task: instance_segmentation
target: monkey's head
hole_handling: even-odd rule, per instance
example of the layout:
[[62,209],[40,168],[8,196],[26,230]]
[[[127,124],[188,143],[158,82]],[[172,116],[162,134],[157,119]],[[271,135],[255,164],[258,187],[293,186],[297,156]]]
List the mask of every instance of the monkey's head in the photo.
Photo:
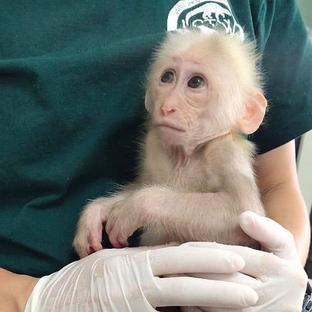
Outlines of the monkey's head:
[[181,33],[168,33],[167,37],[155,54],[153,62],[148,76],[145,100],[146,109],[151,115],[151,126],[158,134],[163,144],[170,146],[182,146],[188,154],[202,144],[228,132],[234,132],[250,134],[257,130],[264,118],[267,102],[261,90],[261,77],[257,68],[257,58],[254,45],[250,43],[243,43],[238,38],[220,33],[211,34],[192,31]]

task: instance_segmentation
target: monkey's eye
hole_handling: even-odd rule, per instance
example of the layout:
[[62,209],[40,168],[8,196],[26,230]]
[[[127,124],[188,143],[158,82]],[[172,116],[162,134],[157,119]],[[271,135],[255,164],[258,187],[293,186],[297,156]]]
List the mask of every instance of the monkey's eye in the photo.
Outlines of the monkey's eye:
[[187,86],[194,89],[203,87],[205,84],[205,80],[200,76],[193,76],[188,82]]
[[166,71],[162,74],[161,78],[161,82],[164,83],[172,83],[174,79],[174,75],[175,76],[173,71],[169,70],[167,71]]

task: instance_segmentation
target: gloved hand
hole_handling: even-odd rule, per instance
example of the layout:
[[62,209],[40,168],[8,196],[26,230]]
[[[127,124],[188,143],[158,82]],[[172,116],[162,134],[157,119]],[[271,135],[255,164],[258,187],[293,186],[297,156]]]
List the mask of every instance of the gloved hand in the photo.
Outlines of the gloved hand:
[[185,306],[234,307],[238,309],[255,304],[258,298],[254,290],[246,286],[220,281],[208,280],[186,276],[172,277],[159,277],[165,275],[169,275],[205,272],[221,273],[223,275],[232,274],[241,270],[245,264],[241,257],[231,251],[182,246],[161,247],[151,250],[144,248],[133,248],[102,250],[78,261],[72,263],[55,273],[41,278],[34,288],[25,308],[25,312],[100,312],[139,312],[156,311],[154,307],[169,306]]
[[[274,221],[268,218],[259,216],[251,212],[244,212],[240,218],[240,224],[243,230],[251,237],[260,242],[265,251],[261,251],[239,246],[230,246],[212,243],[187,243],[187,245],[209,248],[232,251],[240,255],[245,260],[246,266],[240,271],[243,273],[235,273],[231,275],[217,275],[213,274],[197,275],[192,276],[237,283],[252,287],[257,292],[259,299],[256,305],[252,307],[240,309],[226,309],[202,308],[182,309],[182,311],[193,312],[199,311],[220,312],[289,312],[302,312],[303,300],[307,284],[307,277],[301,264],[297,254],[294,239],[291,233]],[[224,293],[225,299],[228,293]]]

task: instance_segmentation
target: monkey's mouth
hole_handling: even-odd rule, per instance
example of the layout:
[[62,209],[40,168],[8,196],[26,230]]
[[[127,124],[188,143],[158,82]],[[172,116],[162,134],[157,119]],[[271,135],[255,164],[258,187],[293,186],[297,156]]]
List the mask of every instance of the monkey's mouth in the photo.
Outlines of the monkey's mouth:
[[156,123],[155,122],[154,127],[159,128],[165,128],[173,130],[180,132],[187,132],[182,128],[177,126],[166,122],[162,122],[160,123]]

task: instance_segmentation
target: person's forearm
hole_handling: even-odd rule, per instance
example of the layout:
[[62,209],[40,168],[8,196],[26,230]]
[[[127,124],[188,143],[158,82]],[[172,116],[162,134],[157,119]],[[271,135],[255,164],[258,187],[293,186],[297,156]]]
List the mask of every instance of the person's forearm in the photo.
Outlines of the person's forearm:
[[294,140],[265,153],[257,156],[255,166],[258,183],[264,205],[268,216],[275,220],[291,232],[294,236],[296,243],[298,253],[303,264],[306,261],[309,247],[310,235],[309,217],[305,205],[299,186],[296,167],[295,141]]
[[30,276],[24,275],[15,274],[1,268],[0,269],[0,302],[1,312],[20,312],[24,311],[27,300],[31,293],[38,279]]
[[303,264],[305,263],[308,255],[310,238],[310,231],[309,218],[305,204],[300,191],[298,185],[290,182],[280,184],[269,190],[262,197],[267,216],[275,220],[291,232],[294,236],[299,256]]

